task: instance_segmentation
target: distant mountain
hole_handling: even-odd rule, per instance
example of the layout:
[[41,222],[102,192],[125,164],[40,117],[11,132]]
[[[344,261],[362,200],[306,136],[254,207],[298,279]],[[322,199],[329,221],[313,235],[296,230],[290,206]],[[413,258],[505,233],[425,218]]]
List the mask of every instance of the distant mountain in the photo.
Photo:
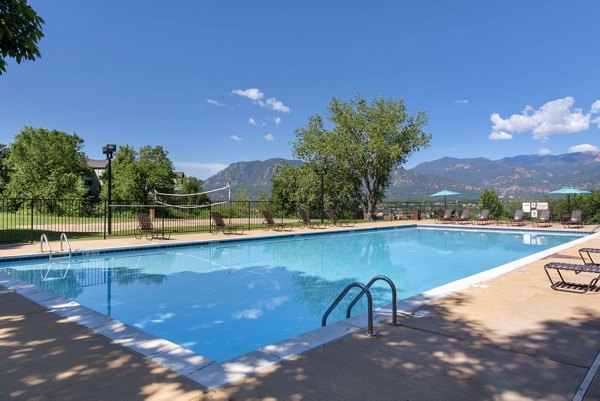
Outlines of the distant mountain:
[[459,159],[446,157],[430,162],[422,163],[411,170],[420,174],[437,176],[452,179],[473,186],[473,189],[479,192],[486,188],[495,188],[502,195],[538,195],[563,186],[574,186],[586,188],[595,188],[600,181],[600,152],[587,152],[547,156],[533,155],[524,155],[506,158],[494,161],[485,158]]
[[[484,158],[468,158],[462,159],[447,157],[429,162],[422,163],[412,169],[397,168],[391,172],[391,184],[386,193],[387,199],[424,199],[429,195],[444,188],[460,192],[465,196],[477,196],[486,188],[494,188],[503,196],[517,195],[530,196],[540,195],[564,186],[574,186],[590,189],[597,188],[600,181],[600,152],[587,152],[585,153],[572,153],[554,156],[523,155],[495,160]],[[281,163],[299,166],[302,161],[281,159],[271,159],[264,161],[256,161],[235,163],[205,181],[204,187],[206,190],[225,186],[231,180],[233,191],[239,185],[244,186],[253,197],[261,188],[269,193],[271,186],[271,176],[275,165]]]
[[271,178],[273,171],[275,165],[285,163],[290,165],[299,166],[304,163],[297,160],[289,160],[281,158],[275,158],[262,161],[254,161],[233,163],[213,176],[205,180],[203,187],[205,191],[225,187],[229,181],[232,187],[232,195],[239,185],[243,186],[251,196],[255,196],[261,189],[270,192],[271,186]]

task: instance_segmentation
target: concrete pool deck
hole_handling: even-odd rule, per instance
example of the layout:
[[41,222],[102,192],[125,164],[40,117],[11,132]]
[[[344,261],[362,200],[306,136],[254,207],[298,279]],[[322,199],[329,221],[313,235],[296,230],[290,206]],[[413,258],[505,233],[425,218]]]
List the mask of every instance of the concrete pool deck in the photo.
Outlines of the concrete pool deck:
[[[519,269],[421,307],[430,313],[420,318],[405,316],[400,319],[401,327],[377,325],[378,338],[366,338],[361,331],[310,351],[222,389],[204,394],[201,387],[147,359],[113,344],[106,338],[60,318],[17,294],[0,294],[0,399],[28,399],[193,400],[197,399],[234,400],[436,400],[507,400],[528,399],[573,400],[600,350],[600,293],[580,295],[552,291],[542,268],[546,260],[539,260]],[[73,249],[93,249],[151,242],[132,239],[72,242]],[[576,262],[578,247],[600,247],[600,239],[594,238],[582,245],[563,251],[548,259]],[[0,256],[39,252],[39,244],[0,248]],[[184,235],[165,242],[192,241],[218,238],[209,234]],[[600,382],[595,379],[583,400],[600,400]],[[358,227],[394,225],[398,222],[378,222]],[[251,231],[246,237],[266,234],[261,231]],[[294,230],[295,233],[318,230]]]

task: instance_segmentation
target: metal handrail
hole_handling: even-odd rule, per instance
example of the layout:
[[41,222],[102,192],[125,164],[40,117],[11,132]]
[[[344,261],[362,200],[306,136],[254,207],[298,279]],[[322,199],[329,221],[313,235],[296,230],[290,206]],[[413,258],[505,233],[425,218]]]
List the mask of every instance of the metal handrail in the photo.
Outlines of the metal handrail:
[[52,257],[52,253],[50,245],[48,239],[47,235],[44,233],[43,233],[40,238],[40,249],[42,253],[44,251],[43,247],[44,243],[46,244],[48,249],[49,254],[49,258],[51,261]]
[[353,282],[346,287],[327,310],[323,316],[322,321],[322,327],[326,326],[327,317],[351,289],[355,287],[358,287],[362,289],[362,293],[366,293],[368,304],[368,326],[367,335],[372,337],[376,335],[373,330],[373,305],[371,293],[368,287],[361,283],[357,282]]
[[[399,324],[397,320],[397,292],[396,287],[392,280],[386,276],[378,275],[373,278],[365,287],[370,288],[374,283],[380,280],[388,283],[391,289],[392,293],[392,312],[393,316],[390,325],[394,326],[398,326]],[[350,318],[351,311],[354,306],[360,299],[363,295],[365,291],[361,291],[349,305],[348,305],[346,313],[346,318]]]
[[62,252],[63,250],[63,239],[66,244],[67,244],[69,252],[69,260],[71,259],[72,251],[72,249],[69,241],[67,237],[66,233],[62,232],[60,236],[60,248]]

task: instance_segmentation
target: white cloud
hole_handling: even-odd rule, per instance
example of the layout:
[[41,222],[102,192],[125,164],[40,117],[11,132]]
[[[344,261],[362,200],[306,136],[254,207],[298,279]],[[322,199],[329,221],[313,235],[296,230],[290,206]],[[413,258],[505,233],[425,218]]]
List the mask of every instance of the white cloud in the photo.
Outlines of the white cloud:
[[512,139],[512,135],[503,131],[497,131],[493,132],[487,137],[491,140],[510,140]]
[[590,113],[584,115],[581,109],[572,109],[574,102],[574,98],[569,96],[562,99],[558,99],[548,102],[535,111],[530,105],[526,107],[521,114],[514,114],[504,120],[497,112],[491,115],[490,119],[493,124],[492,133],[496,132],[517,133],[531,131],[534,139],[544,139],[553,134],[574,133],[581,132],[589,129],[590,121]]
[[455,99],[453,102],[453,103],[458,104],[468,104],[468,99]]
[[232,135],[229,137],[233,140],[238,141],[242,141],[242,138],[236,135]]
[[[600,100],[596,100],[592,105],[590,111],[591,114],[600,114]],[[591,123],[597,124],[598,128],[600,128],[600,116],[590,121],[593,122]]]
[[223,107],[226,106],[222,103],[218,101],[211,99],[207,99],[207,103],[214,105],[218,107]]
[[264,94],[257,88],[244,89],[246,90],[238,89],[234,89],[232,93],[249,99],[263,107],[284,113],[288,113],[292,110],[282,102],[273,97],[263,100]]
[[249,99],[253,101],[258,101],[263,98],[264,94],[257,88],[251,88],[244,90],[240,89],[236,89],[232,91],[232,93]]
[[589,152],[596,151],[598,150],[596,146],[589,144],[581,144],[579,145],[575,145],[568,148],[568,152],[570,153],[585,152]]
[[272,134],[268,134],[264,136],[264,139],[267,141],[273,141],[274,139],[273,135]]
[[174,166],[176,170],[182,171],[188,176],[192,176],[196,177],[200,179],[205,179],[212,176],[218,172],[228,167],[228,164],[218,163],[207,163],[185,162],[174,162]]
[[538,150],[538,155],[544,156],[549,155],[551,154],[551,150],[549,148],[543,147]]
[[249,118],[248,120],[248,124],[255,126],[257,125],[256,121],[252,118]]
[[281,124],[282,120],[280,117],[275,117],[273,120],[276,126],[279,126]]
[[291,110],[288,106],[284,105],[281,101],[279,101],[274,97],[270,98],[263,102],[261,101],[258,103],[262,106],[273,110],[278,111],[285,113],[289,113]]

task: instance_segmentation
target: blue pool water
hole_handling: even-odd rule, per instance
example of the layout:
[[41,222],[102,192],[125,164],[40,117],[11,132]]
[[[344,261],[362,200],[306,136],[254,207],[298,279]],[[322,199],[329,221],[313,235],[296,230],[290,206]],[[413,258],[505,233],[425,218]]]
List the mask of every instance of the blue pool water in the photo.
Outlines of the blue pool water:
[[[261,347],[319,327],[322,314],[346,285],[354,281],[366,283],[375,275],[387,275],[397,284],[399,300],[450,282],[575,239],[583,236],[561,234],[415,228],[403,228],[285,237],[259,240],[227,242],[75,257],[71,262],[58,260],[51,262],[38,260],[0,264],[0,270],[160,337],[170,340],[217,361],[223,361]],[[383,284],[373,290],[375,304],[381,306],[390,303],[390,290]],[[345,308],[343,304],[329,322],[344,318]],[[355,306],[355,314],[366,311],[365,304]]]

